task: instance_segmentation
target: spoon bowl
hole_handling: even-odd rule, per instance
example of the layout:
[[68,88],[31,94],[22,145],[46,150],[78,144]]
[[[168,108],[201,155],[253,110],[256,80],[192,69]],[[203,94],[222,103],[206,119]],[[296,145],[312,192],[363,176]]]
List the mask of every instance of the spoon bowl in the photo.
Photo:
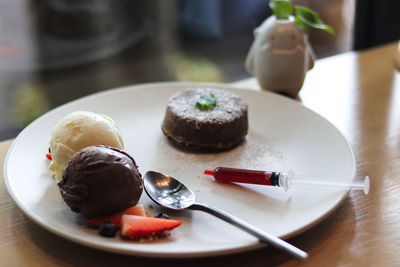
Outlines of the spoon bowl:
[[178,181],[172,177],[162,173],[150,171],[145,174],[144,181],[144,188],[148,196],[155,202],[164,207],[175,210],[181,210],[189,208],[193,204],[195,203],[195,196],[193,192],[183,184]]
[[219,218],[237,227],[258,238],[262,242],[270,244],[280,249],[301,260],[307,259],[307,253],[284,241],[251,225],[244,221],[226,212],[206,204],[195,202],[195,196],[193,192],[183,184],[176,179],[168,175],[153,171],[149,171],[144,176],[144,188],[146,193],[153,201],[162,206],[174,210],[183,210],[187,209],[192,210],[198,210],[206,212]]

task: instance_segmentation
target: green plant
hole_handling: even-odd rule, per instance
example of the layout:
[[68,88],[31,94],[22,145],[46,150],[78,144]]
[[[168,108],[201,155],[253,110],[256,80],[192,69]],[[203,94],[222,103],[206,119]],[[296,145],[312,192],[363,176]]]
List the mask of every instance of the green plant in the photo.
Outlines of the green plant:
[[320,29],[334,35],[334,31],[331,26],[327,25],[322,21],[317,13],[306,7],[300,6],[293,6],[289,0],[274,0],[270,2],[270,7],[274,15],[279,19],[287,19],[291,16],[293,16],[296,22],[302,29],[306,31],[312,28]]

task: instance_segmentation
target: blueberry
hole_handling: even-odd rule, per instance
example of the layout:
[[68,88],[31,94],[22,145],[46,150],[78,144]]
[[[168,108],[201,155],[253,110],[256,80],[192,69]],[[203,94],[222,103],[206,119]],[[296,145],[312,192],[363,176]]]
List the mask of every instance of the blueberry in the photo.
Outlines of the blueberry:
[[118,228],[114,223],[107,221],[100,224],[98,230],[99,235],[106,237],[113,237],[115,236],[118,229]]
[[155,218],[170,219],[169,216],[163,213],[159,213],[153,217],[155,217]]

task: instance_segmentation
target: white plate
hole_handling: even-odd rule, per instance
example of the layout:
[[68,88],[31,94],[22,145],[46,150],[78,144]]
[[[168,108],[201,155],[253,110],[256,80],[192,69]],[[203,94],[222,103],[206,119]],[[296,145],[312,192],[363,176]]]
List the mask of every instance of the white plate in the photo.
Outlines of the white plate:
[[[172,231],[171,237],[151,243],[141,243],[117,238],[101,238],[96,231],[85,226],[82,217],[70,211],[61,198],[59,191],[48,170],[48,160],[44,157],[49,145],[50,133],[55,124],[68,113],[78,110],[86,110],[106,114],[113,118],[121,128],[127,151],[134,157],[142,174],[149,170],[161,171],[179,179],[195,192],[197,201],[211,204],[279,237],[287,238],[304,231],[323,219],[337,207],[345,197],[347,191],[330,189],[316,190],[297,189],[287,193],[278,188],[262,186],[217,183],[211,178],[202,174],[203,170],[223,166],[266,170],[285,171],[292,167],[296,173],[316,175],[323,177],[341,177],[341,181],[351,181],[355,174],[355,161],[351,147],[339,131],[325,119],[296,102],[272,93],[233,89],[221,84],[212,86],[236,92],[249,104],[249,133],[245,142],[240,146],[228,152],[204,154],[184,152],[172,147],[163,135],[160,128],[168,98],[175,92],[190,87],[208,85],[195,83],[157,83],[116,89],[92,95],[72,102],[50,111],[25,128],[18,136],[8,152],[4,167],[5,183],[10,194],[17,204],[32,220],[53,233],[78,243],[100,249],[134,255],[164,257],[192,257],[218,255],[248,250],[263,246],[254,237],[210,215],[197,211],[190,211],[178,213],[167,212],[170,216],[183,221],[182,226]],[[160,209],[154,205],[150,210],[151,202],[143,191],[141,202],[150,212],[155,213]]]

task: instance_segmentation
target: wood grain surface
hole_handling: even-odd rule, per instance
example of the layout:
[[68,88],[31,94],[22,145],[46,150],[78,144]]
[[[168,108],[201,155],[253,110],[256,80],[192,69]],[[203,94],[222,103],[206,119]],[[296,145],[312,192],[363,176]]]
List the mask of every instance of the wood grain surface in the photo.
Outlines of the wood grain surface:
[[[396,71],[394,62],[397,51],[397,42],[358,53],[352,52],[317,61],[316,65],[308,74],[298,100],[333,123],[348,139],[354,150],[357,161],[357,177],[371,176],[371,192],[367,197],[358,191],[351,191],[337,210],[319,224],[305,232],[289,240],[293,244],[309,252],[309,259],[302,263],[271,247],[267,247],[252,251],[226,256],[182,260],[144,258],[108,253],[79,245],[63,239],[45,230],[31,221],[20,211],[7,192],[4,183],[4,179],[0,180],[0,260],[0,266],[194,266],[208,265],[213,266],[299,266],[400,266],[400,100],[400,74]],[[254,78],[234,83],[236,87],[259,89]],[[0,169],[4,159],[12,140],[0,143]]]

